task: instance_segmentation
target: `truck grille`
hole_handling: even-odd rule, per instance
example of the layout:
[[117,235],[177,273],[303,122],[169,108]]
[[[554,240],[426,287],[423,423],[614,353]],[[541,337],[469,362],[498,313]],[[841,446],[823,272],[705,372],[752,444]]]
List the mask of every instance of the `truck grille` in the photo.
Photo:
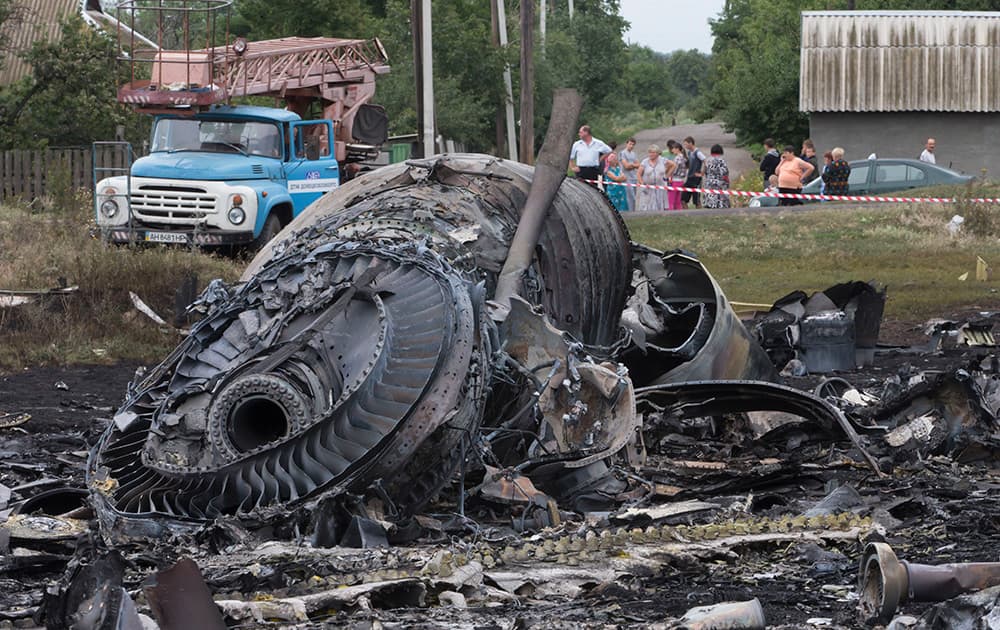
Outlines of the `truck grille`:
[[132,192],[131,199],[131,206],[134,213],[142,218],[166,220],[172,219],[182,222],[198,220],[216,212],[217,196],[202,189],[192,187],[142,186]]

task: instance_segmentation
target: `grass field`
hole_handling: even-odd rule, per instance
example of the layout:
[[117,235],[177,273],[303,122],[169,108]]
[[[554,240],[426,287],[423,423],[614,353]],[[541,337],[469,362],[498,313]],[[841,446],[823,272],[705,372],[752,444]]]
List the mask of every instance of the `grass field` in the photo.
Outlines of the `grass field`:
[[[886,318],[917,321],[956,310],[1000,310],[1000,207],[967,204],[961,207],[951,204],[905,206],[887,205],[862,209],[839,206],[807,211],[786,210],[775,214],[739,214],[727,216],[688,215],[626,219],[634,240],[661,249],[684,249],[697,254],[717,280],[730,300],[768,304],[798,288],[809,293],[850,280],[873,281],[888,288]],[[975,280],[977,256],[998,267],[992,278],[984,283]],[[955,237],[945,227],[956,212],[966,218],[962,231]],[[969,279],[961,282],[958,277],[968,272]]]
[[[768,304],[794,290],[817,291],[847,280],[870,280],[888,287],[886,319],[913,322],[961,311],[1000,309],[1000,208],[963,202],[956,204],[855,208],[829,205],[819,210],[713,216],[697,213],[668,217],[626,218],[634,240],[662,250],[684,249],[699,255],[731,301]],[[63,209],[35,210],[26,206],[0,206],[0,289],[43,289],[63,285],[80,286],[75,294],[15,308],[0,308],[0,370],[20,369],[26,366],[131,360],[153,363],[163,358],[181,340],[177,330],[156,325],[133,308],[128,292],[133,291],[169,322],[174,318],[174,292],[186,276],[196,275],[202,288],[213,278],[235,281],[246,262],[182,249],[161,247],[135,249],[105,246],[89,235],[92,223],[87,195],[55,204]],[[974,280],[977,255],[997,267],[996,279],[980,282]],[[953,238],[944,227],[955,213],[965,216],[963,232]],[[964,283],[957,278],[968,271],[970,277]]]
[[30,365],[108,362],[123,360],[158,361],[177,344],[181,336],[171,327],[160,327],[134,309],[128,292],[134,292],[165,320],[172,323],[175,313],[175,292],[187,276],[196,275],[201,288],[216,277],[235,281],[243,265],[233,260],[182,249],[108,247],[90,236],[91,221],[89,195],[67,204],[71,209],[36,211],[26,206],[0,206],[0,290],[32,290],[75,285],[80,289],[67,297],[51,298],[13,308],[0,308],[0,370],[19,369]]

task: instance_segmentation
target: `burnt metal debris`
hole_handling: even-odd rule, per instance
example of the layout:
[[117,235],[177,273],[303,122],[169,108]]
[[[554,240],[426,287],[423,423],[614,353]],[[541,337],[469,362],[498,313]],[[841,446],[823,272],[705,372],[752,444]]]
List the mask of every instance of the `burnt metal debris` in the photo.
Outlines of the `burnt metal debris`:
[[925,602],[941,602],[969,592],[1000,586],[1000,562],[984,562],[931,565],[900,561],[889,544],[874,542],[867,545],[861,557],[858,589],[860,596],[860,620],[867,625],[890,623],[900,606],[910,601]]
[[[437,610],[441,628],[502,618],[505,626],[609,624],[758,628],[783,618],[789,627],[857,627],[859,598],[862,623],[905,623],[893,615],[923,598],[961,595],[913,623],[989,615],[999,596],[990,587],[995,564],[940,563],[942,554],[978,555],[971,531],[997,531],[995,458],[1000,441],[1000,360],[984,353],[993,343],[986,325],[967,327],[963,343],[928,345],[957,359],[945,368],[919,369],[920,348],[893,348],[894,367],[870,380],[809,374],[872,365],[885,293],[870,283],[850,282],[815,295],[793,294],[747,329],[707,269],[689,251],[660,252],[632,242],[618,214],[594,188],[561,178],[566,166],[549,151],[538,170],[485,155],[447,155],[393,165],[356,179],[314,205],[254,259],[237,285],[210,284],[191,308],[200,315],[184,341],[158,366],[137,373],[122,404],[100,434],[90,425],[67,437],[0,423],[9,436],[1,463],[0,586],[10,586],[0,621],[40,621],[53,628],[215,627],[365,621],[416,625],[418,611]],[[56,453],[70,480],[49,475],[53,462],[22,461],[18,453]],[[57,390],[73,413],[90,407],[71,399],[85,384],[72,382]],[[781,378],[777,369],[792,358],[809,367],[806,375]],[[836,609],[830,617],[805,617],[798,600],[811,597],[812,608]],[[894,562],[887,540],[925,564]],[[521,604],[529,601],[545,609],[532,618]],[[951,335],[945,325],[931,329],[938,339]]]
[[770,311],[756,318],[751,326],[755,336],[779,369],[792,361],[798,361],[808,373],[828,373],[836,371],[848,371],[873,363],[886,297],[886,287],[877,287],[874,283],[856,281],[835,285],[823,291],[808,295],[802,291],[795,291],[776,301]]
[[[620,217],[594,189],[565,179],[566,157],[559,138],[573,128],[579,102],[555,108],[573,114],[554,121],[536,169],[487,156],[451,155],[386,167],[327,196],[289,226],[289,231],[257,256],[236,288],[211,285],[196,305],[207,313],[169,358],[133,383],[127,400],[91,455],[87,478],[105,535],[116,539],[188,530],[219,517],[252,514],[265,520],[292,520],[312,531],[329,530],[322,501],[384,502],[397,519],[414,514],[449,481],[454,471],[476,461],[523,474],[556,498],[580,504],[580,494],[605,504],[622,486],[609,472],[607,458],[623,452],[623,465],[638,466],[644,458],[633,387],[699,379],[775,379],[773,366],[742,325],[712,277],[692,255],[677,251],[668,255],[631,244]],[[289,518],[288,508],[304,508]]]
[[[497,319],[492,299],[507,250],[532,183],[531,168],[485,156],[457,155],[387,167],[327,197],[291,226],[295,235],[262,252],[237,288],[212,287],[200,303],[208,312],[169,358],[138,380],[90,459],[89,482],[106,533],[150,536],[227,515],[271,512],[337,495],[381,496],[406,515],[420,508],[474,449],[500,465],[534,469],[541,478],[576,476],[607,477],[605,459],[632,444],[629,458],[641,458],[633,386],[710,379],[775,379],[774,367],[740,322],[712,277],[693,256],[632,247],[620,218],[593,189],[568,180],[558,190],[519,291]],[[819,399],[798,409],[839,426],[863,450],[849,426]],[[722,390],[727,385],[692,383],[690,391]],[[748,404],[764,386],[749,383]],[[663,393],[685,390],[671,385]]]

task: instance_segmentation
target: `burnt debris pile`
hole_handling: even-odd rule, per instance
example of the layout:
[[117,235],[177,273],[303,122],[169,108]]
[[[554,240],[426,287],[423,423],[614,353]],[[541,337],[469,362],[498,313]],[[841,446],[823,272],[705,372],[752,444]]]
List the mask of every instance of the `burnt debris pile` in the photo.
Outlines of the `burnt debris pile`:
[[[90,474],[104,524],[125,534],[154,530],[167,521],[196,521],[287,506],[320,497],[349,493],[382,492],[405,512],[416,510],[447,481],[465,453],[480,443],[483,422],[503,437],[519,431],[538,432],[539,404],[560,418],[551,432],[564,458],[604,453],[618,437],[592,426],[630,400],[624,369],[602,366],[590,353],[610,359],[620,339],[618,321],[632,274],[629,242],[623,224],[593,189],[567,181],[554,201],[521,291],[526,302],[516,302],[506,322],[495,322],[489,304],[531,182],[531,168],[481,156],[456,156],[387,168],[321,201],[306,220],[291,226],[296,235],[262,254],[238,288],[214,288],[202,298],[208,313],[168,359],[140,379],[93,455]],[[569,383],[563,395],[551,395],[539,384],[558,375]],[[516,445],[499,440],[505,459],[527,457]]]
[[[1000,440],[1000,361],[986,354],[993,338],[981,324],[962,338],[979,353],[974,359],[951,344],[892,349],[889,373],[856,386],[842,376],[781,378],[775,364],[792,359],[809,364],[812,373],[870,364],[885,294],[866,282],[838,285],[820,295],[793,294],[747,329],[705,267],[688,251],[659,252],[631,242],[625,226],[599,191],[559,176],[529,247],[519,240],[541,170],[481,155],[450,155],[390,166],[355,180],[318,202],[254,259],[237,285],[210,284],[194,306],[203,316],[162,364],[138,374],[88,456],[85,490],[31,493],[45,464],[2,463],[17,496],[36,495],[12,509],[0,534],[0,576],[31,570],[11,619],[42,618],[52,627],[83,627],[81,619],[101,618],[93,627],[138,627],[140,609],[163,620],[189,614],[187,627],[315,621],[388,609],[423,610],[430,607],[561,605],[588,620],[615,621],[606,599],[627,602],[641,622],[687,619],[688,627],[710,627],[736,615],[746,627],[762,627],[775,611],[793,627],[803,627],[805,610],[836,609],[827,627],[856,627],[854,601],[865,599],[861,623],[883,622],[915,599],[880,595],[907,592],[887,553],[863,555],[857,596],[850,594],[858,556],[868,543],[894,542],[908,558],[940,565],[940,549],[954,549],[957,560],[976,560],[981,548],[964,534],[996,524],[995,480],[968,481],[995,460]],[[930,350],[961,355],[961,365],[922,370],[909,367]],[[511,292],[505,288],[511,251],[531,253]],[[9,441],[10,455],[51,442],[26,436]],[[952,548],[941,543],[946,524],[960,533]],[[177,604],[179,594],[198,591],[198,606]],[[392,617],[406,626],[420,621],[411,611]],[[38,587],[45,571],[64,576]]]

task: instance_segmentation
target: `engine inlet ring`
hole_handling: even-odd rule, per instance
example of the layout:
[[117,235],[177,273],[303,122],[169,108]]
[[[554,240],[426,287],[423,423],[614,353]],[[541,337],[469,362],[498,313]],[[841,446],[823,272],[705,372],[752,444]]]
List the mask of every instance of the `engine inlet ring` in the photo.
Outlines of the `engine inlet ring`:
[[306,426],[309,415],[307,402],[301,392],[286,380],[275,374],[250,374],[239,377],[225,387],[214,400],[211,406],[209,417],[211,439],[216,447],[233,458],[239,458],[296,433]]

